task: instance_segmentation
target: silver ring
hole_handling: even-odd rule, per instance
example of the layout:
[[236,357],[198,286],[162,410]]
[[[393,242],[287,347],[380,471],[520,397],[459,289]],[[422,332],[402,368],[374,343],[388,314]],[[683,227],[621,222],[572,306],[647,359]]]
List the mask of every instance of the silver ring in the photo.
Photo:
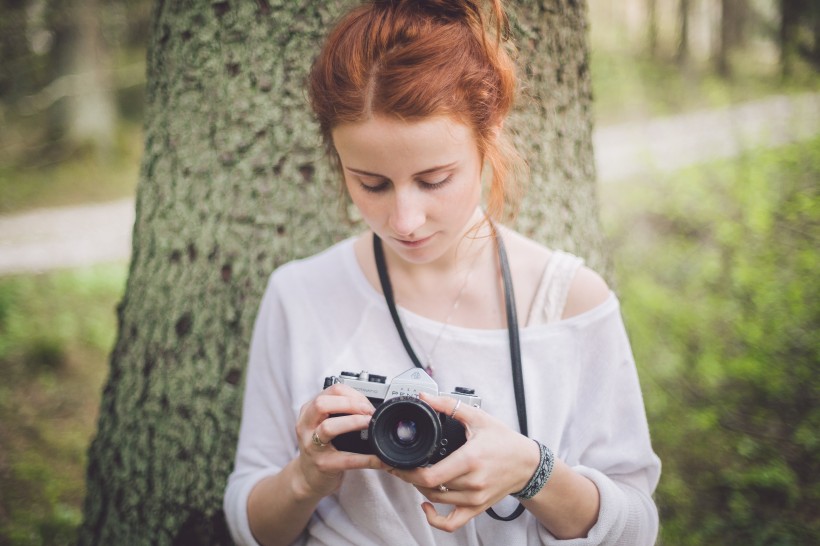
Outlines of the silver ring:
[[447,486],[443,484],[439,484],[437,488],[441,493],[446,493],[450,491],[448,487]]
[[319,438],[316,430],[314,430],[312,436],[312,441],[314,445],[320,448],[323,448],[327,446],[327,444],[321,441]]
[[449,417],[451,419],[453,419],[461,403],[461,401],[462,400],[458,399]]

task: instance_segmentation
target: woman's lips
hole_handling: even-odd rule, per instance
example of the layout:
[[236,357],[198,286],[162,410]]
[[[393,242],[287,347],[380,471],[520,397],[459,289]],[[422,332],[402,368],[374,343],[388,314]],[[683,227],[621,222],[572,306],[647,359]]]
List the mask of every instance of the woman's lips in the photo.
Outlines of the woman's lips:
[[424,245],[433,238],[433,234],[429,236],[421,239],[407,240],[396,238],[393,239],[403,246],[407,248],[417,248]]

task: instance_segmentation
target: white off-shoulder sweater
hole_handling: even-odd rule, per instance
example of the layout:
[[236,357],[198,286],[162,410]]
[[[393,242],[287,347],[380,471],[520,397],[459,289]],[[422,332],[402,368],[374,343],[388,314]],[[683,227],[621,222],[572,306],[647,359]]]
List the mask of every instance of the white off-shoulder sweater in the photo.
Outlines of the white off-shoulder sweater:
[[[568,254],[554,251],[528,322],[520,331],[529,435],[552,448],[556,455],[596,484],[601,498],[599,519],[585,539],[557,540],[527,511],[512,522],[497,521],[482,513],[453,534],[430,527],[419,505],[425,500],[412,486],[380,470],[347,471],[339,491],[321,501],[297,544],[341,546],[428,545],[606,545],[637,546],[654,544],[658,525],[657,511],[651,496],[659,479],[660,462],[652,450],[637,373],[615,294],[594,309],[566,320],[559,320],[569,282],[581,261]],[[367,371],[391,378],[412,367],[391,319],[383,296],[368,283],[355,257],[351,238],[317,255],[279,268],[271,277],[256,320],[248,366],[242,419],[234,472],[230,475],[224,499],[225,514],[233,537],[238,544],[256,545],[248,524],[247,498],[255,483],[280,471],[298,452],[294,429],[301,406],[321,390],[324,378],[345,371]],[[448,326],[441,335],[435,354],[435,380],[443,392],[458,386],[474,388],[482,400],[482,409],[518,430],[506,330],[480,330]],[[400,308],[403,324],[422,347],[432,347],[443,325]],[[509,514],[518,503],[511,496],[494,507],[498,514]]]

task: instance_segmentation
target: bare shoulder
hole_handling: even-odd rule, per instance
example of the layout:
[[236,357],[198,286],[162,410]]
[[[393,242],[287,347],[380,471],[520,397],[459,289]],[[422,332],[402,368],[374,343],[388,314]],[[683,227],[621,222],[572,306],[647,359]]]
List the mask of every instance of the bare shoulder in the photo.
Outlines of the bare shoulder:
[[[513,266],[513,274],[517,295],[521,295],[521,301],[532,301],[536,291],[542,280],[544,270],[553,253],[550,249],[514,231],[507,229],[502,232],[511,255],[511,261],[515,262]],[[610,289],[605,280],[596,272],[585,266],[581,266],[576,273],[570,285],[561,319],[567,319],[593,309],[606,301],[610,293]]]
[[510,229],[502,229],[501,233],[509,256],[517,305],[519,320],[522,324],[526,323],[531,313],[531,309],[546,266],[552,254],[548,248]]
[[552,253],[548,248],[508,228],[503,228],[501,232],[510,258],[514,277],[518,276],[526,280],[527,284],[538,284],[544,269]]
[[585,266],[581,266],[571,282],[567,298],[562,317],[564,319],[579,315],[600,305],[609,297],[610,290],[607,284],[599,274]]

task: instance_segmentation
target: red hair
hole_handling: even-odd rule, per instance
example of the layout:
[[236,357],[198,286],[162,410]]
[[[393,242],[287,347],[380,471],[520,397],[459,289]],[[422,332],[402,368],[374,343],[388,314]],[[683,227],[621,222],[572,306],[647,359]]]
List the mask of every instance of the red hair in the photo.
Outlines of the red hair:
[[[331,131],[340,124],[361,122],[379,114],[410,121],[441,115],[448,116],[472,128],[481,154],[491,165],[493,176],[488,203],[488,215],[497,219],[502,218],[507,198],[518,195],[509,177],[518,157],[503,135],[503,121],[512,107],[516,84],[514,63],[504,45],[509,31],[508,23],[499,0],[490,0],[490,13],[486,17],[479,2],[467,0],[372,0],[348,12],[330,33],[311,70],[309,81],[310,102],[319,122],[324,140],[333,158],[338,159],[332,140]],[[486,28],[486,21],[495,21],[494,37]]]

